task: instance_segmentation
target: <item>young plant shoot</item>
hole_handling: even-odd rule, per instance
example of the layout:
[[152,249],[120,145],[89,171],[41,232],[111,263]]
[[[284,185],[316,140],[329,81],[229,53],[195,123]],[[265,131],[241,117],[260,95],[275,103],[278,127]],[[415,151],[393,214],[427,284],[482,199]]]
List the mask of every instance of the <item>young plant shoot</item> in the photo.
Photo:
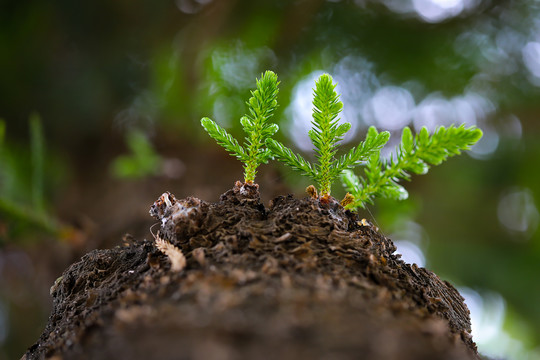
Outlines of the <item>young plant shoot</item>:
[[266,146],[272,152],[276,159],[308,176],[318,184],[320,199],[324,201],[329,201],[332,184],[344,170],[352,168],[366,161],[371,156],[380,152],[380,150],[389,139],[389,132],[378,133],[374,126],[369,129],[366,139],[346,154],[336,158],[338,144],[351,127],[350,123],[339,124],[338,116],[343,106],[335,89],[335,85],[330,75],[324,74],[318,78],[314,91],[312,128],[309,132],[309,136],[313,144],[318,162],[314,164],[307,161],[300,155],[295,153],[278,141],[268,138],[266,140]]
[[243,146],[224,129],[208,118],[202,118],[201,124],[211,137],[216,140],[218,144],[222,146],[230,153],[235,156],[244,163],[244,183],[253,184],[256,175],[258,166],[263,163],[267,163],[273,154],[265,147],[265,141],[277,132],[278,128],[277,124],[270,123],[269,120],[277,106],[277,96],[279,83],[276,74],[271,71],[266,71],[257,81],[256,90],[251,92],[252,96],[247,103],[249,110],[249,114],[241,118],[240,122],[244,130],[247,134]]
[[[249,115],[242,117],[240,121],[247,135],[243,146],[215,122],[207,118],[201,120],[202,125],[212,138],[244,163],[245,183],[253,183],[259,165],[274,157],[294,169],[300,171],[317,183],[319,199],[324,202],[330,201],[331,188],[334,181],[341,176],[342,183],[349,192],[342,201],[342,205],[349,209],[355,210],[373,202],[376,197],[384,197],[400,200],[408,198],[408,193],[398,182],[403,179],[410,180],[409,173],[425,174],[431,165],[438,165],[448,158],[468,149],[482,137],[482,131],[474,126],[470,127],[461,126],[439,127],[431,136],[425,127],[415,137],[407,126],[403,129],[401,143],[397,148],[394,156],[387,160],[380,160],[380,152],[391,136],[387,131],[379,133],[375,127],[370,127],[365,140],[342,156],[336,157],[339,143],[352,126],[348,123],[339,124],[338,116],[343,106],[337,93],[331,76],[326,74],[320,76],[316,82],[314,91],[312,128],[308,134],[314,146],[317,163],[311,163],[281,143],[271,138],[278,129],[278,125],[268,122],[277,106],[278,80],[273,72],[267,70],[257,82],[257,89],[251,92],[252,96],[248,101]],[[351,169],[360,165],[365,166],[365,176],[356,176]],[[317,190],[312,185],[307,189],[311,196],[317,197]]]
[[482,137],[482,131],[474,126],[468,128],[463,125],[456,127],[452,126],[446,128],[441,126],[430,136],[427,128],[423,127],[420,132],[414,136],[408,127],[403,128],[401,143],[397,148],[394,156],[387,161],[381,161],[379,152],[372,154],[366,165],[365,172],[365,177],[360,178],[348,169],[342,173],[341,178],[344,186],[352,196],[344,206],[350,209],[362,208],[368,203],[373,203],[374,198],[383,197],[401,200],[408,198],[408,192],[397,182],[401,179],[410,180],[409,172],[416,174],[427,174],[430,165],[439,165],[449,157],[460,154],[461,150],[467,150]]

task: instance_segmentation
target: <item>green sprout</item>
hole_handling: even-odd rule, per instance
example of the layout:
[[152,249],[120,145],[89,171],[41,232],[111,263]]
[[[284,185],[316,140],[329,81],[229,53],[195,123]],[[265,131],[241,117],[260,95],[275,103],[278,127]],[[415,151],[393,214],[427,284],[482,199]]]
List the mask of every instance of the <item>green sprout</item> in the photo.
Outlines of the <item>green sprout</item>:
[[458,127],[452,126],[446,128],[442,125],[430,136],[427,128],[423,127],[420,132],[414,136],[408,126],[403,129],[401,143],[396,150],[395,156],[386,161],[381,161],[379,153],[372,154],[367,163],[365,170],[365,177],[360,178],[349,170],[343,172],[341,178],[344,186],[351,195],[344,207],[351,209],[362,208],[368,203],[373,203],[374,198],[381,197],[402,200],[408,198],[408,192],[397,182],[401,179],[410,180],[409,172],[416,174],[427,174],[430,165],[439,165],[449,157],[459,155],[462,150],[469,150],[482,136],[482,131],[474,126],[468,127],[464,125]]
[[314,91],[312,128],[309,132],[309,136],[314,146],[318,163],[312,164],[279,142],[272,139],[267,139],[266,144],[277,160],[281,161],[295,170],[301,171],[317,183],[321,200],[328,201],[330,197],[332,183],[336,180],[343,171],[357,166],[374,154],[378,154],[389,138],[389,132],[378,132],[373,126],[369,130],[365,140],[346,154],[336,158],[338,144],[351,127],[350,123],[339,124],[338,116],[344,106],[335,90],[335,85],[330,75],[324,74],[318,78]]
[[249,110],[249,114],[239,119],[244,130],[248,135],[245,139],[244,146],[240,145],[227,131],[210,119],[205,117],[201,120],[201,124],[211,137],[216,140],[218,144],[222,146],[230,153],[235,156],[244,163],[244,182],[249,184],[253,183],[257,173],[257,169],[260,164],[267,163],[272,157],[272,153],[265,147],[265,141],[277,132],[279,128],[276,124],[267,122],[277,107],[278,82],[277,75],[271,71],[266,71],[257,81],[256,90],[251,92],[252,96],[247,103]]
[[[252,96],[248,102],[250,115],[241,118],[241,124],[248,135],[243,146],[215,122],[207,118],[201,120],[202,125],[212,138],[244,163],[245,174],[245,183],[253,183],[257,167],[273,157],[307,176],[317,183],[321,202],[329,202],[332,184],[340,177],[344,186],[348,192],[341,203],[347,209],[355,210],[373,202],[376,197],[384,197],[399,200],[408,198],[408,193],[398,182],[403,179],[410,180],[410,174],[425,174],[431,165],[438,165],[452,156],[460,154],[462,150],[467,150],[482,137],[482,131],[474,126],[470,127],[461,126],[439,127],[431,136],[425,127],[415,137],[407,126],[403,129],[401,143],[397,148],[394,156],[387,160],[381,160],[381,150],[388,141],[391,134],[386,131],[380,132],[373,126],[368,129],[365,140],[337,158],[338,146],[352,126],[348,123],[340,124],[338,116],[343,107],[335,88],[332,77],[327,74],[321,75],[316,82],[314,91],[312,128],[308,134],[313,144],[317,163],[310,163],[301,156],[271,137],[278,129],[278,125],[267,122],[277,106],[278,81],[276,75],[268,70],[257,82],[257,89],[251,92]],[[358,166],[364,166],[365,177],[355,175],[351,170]],[[307,189],[310,196],[317,197],[317,189],[311,186]]]

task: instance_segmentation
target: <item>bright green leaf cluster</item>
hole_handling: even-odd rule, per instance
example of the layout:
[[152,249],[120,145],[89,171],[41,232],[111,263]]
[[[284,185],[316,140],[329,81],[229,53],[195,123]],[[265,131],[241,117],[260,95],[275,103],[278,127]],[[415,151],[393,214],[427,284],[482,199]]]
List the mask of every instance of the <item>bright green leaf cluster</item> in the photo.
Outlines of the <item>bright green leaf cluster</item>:
[[415,137],[407,126],[403,129],[401,143],[396,150],[395,158],[391,157],[388,161],[381,161],[380,154],[373,154],[367,162],[365,170],[365,177],[360,178],[351,171],[344,171],[341,177],[344,185],[354,198],[353,202],[347,205],[347,208],[356,208],[363,207],[368,203],[373,203],[374,198],[383,197],[401,200],[408,198],[408,192],[397,182],[402,179],[410,180],[409,173],[420,174],[426,174],[430,165],[439,165],[449,157],[460,154],[462,150],[467,150],[482,137],[482,131],[474,126],[468,128],[463,125],[457,127],[451,126],[447,128],[440,126],[431,136],[425,126]]
[[[339,143],[352,126],[348,123],[340,124],[338,116],[343,107],[331,76],[326,74],[320,76],[316,83],[314,91],[312,128],[308,134],[313,144],[317,162],[312,163],[271,137],[278,129],[277,125],[267,122],[277,106],[278,81],[276,75],[268,70],[257,82],[257,88],[248,102],[249,114],[241,119],[241,123],[247,135],[243,146],[222,128],[208,118],[202,118],[201,123],[205,129],[218,143],[244,163],[245,183],[253,183],[257,167],[274,157],[294,169],[300,171],[318,184],[320,199],[326,201],[330,199],[331,187],[334,181],[341,176],[343,184],[349,192],[341,204],[349,209],[356,209],[373,202],[375,197],[385,197],[395,199],[407,199],[408,192],[398,184],[399,180],[411,178],[409,173],[424,174],[428,171],[430,165],[438,165],[449,157],[460,154],[461,150],[467,150],[481,138],[483,132],[476,127],[454,126],[438,128],[431,136],[425,127],[415,137],[407,126],[403,131],[401,143],[396,150],[395,156],[386,161],[380,160],[380,151],[389,140],[390,134],[386,131],[379,133],[375,127],[370,127],[365,140],[342,156],[336,157]],[[354,174],[351,170],[360,165],[365,166],[364,176],[360,177]],[[316,190],[311,187],[310,192],[315,197]]]
[[342,171],[352,168],[367,160],[371,155],[379,152],[389,138],[389,132],[378,133],[374,127],[370,128],[365,141],[360,143],[358,147],[353,148],[346,154],[337,159],[336,156],[338,143],[350,128],[350,123],[339,124],[338,115],[343,106],[335,89],[335,85],[330,75],[324,74],[316,82],[316,86],[314,90],[312,128],[309,132],[309,136],[314,146],[318,163],[312,164],[305,160],[301,155],[297,154],[279,142],[272,139],[266,140],[266,144],[276,158],[292,168],[301,171],[318,183],[321,197],[327,199],[330,195],[332,183],[337,179]]
[[269,123],[269,119],[277,107],[278,82],[277,75],[271,71],[266,71],[257,82],[256,90],[251,92],[252,96],[247,103],[249,110],[249,114],[241,118],[240,122],[248,136],[245,139],[243,146],[224,129],[208,118],[202,118],[201,124],[211,137],[214,139],[230,153],[235,156],[244,163],[244,179],[246,183],[253,183],[256,175],[258,166],[263,163],[267,163],[270,158],[272,158],[272,154],[265,146],[265,141],[277,132],[278,128],[277,124]]

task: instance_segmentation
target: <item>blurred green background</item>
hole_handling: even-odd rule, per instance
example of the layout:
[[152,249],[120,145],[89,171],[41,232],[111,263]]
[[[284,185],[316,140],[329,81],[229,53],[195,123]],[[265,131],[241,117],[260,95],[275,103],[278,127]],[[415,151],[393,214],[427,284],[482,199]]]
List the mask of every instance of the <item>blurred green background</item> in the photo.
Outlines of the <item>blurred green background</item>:
[[[199,126],[200,117],[209,116],[239,138],[243,136],[238,122],[256,78],[267,68],[276,72],[281,80],[278,115],[281,141],[309,153],[307,134],[311,113],[311,88],[320,72],[333,75],[344,103],[343,120],[354,124],[350,136],[345,139],[344,149],[361,140],[370,124],[392,132],[396,141],[403,126],[415,128],[464,123],[482,128],[485,136],[468,154],[455,158],[406,184],[411,199],[401,203],[381,201],[362,214],[395,241],[405,260],[423,265],[455,284],[465,297],[472,314],[474,338],[483,354],[496,358],[517,359],[540,359],[540,214],[540,3],[532,0],[449,0],[263,1],[219,0],[48,2],[32,0],[23,2],[7,1],[0,3],[0,238],[0,359],[19,358],[42,332],[52,305],[48,289],[65,268],[91,249],[118,246],[124,233],[150,238],[148,208],[165,189],[180,197],[191,195],[213,202],[242,176],[242,165],[209,139]],[[290,192],[302,197],[306,182],[278,164],[262,166],[257,180],[264,200]],[[336,197],[344,193],[335,185]],[[395,142],[385,151],[389,156]]]

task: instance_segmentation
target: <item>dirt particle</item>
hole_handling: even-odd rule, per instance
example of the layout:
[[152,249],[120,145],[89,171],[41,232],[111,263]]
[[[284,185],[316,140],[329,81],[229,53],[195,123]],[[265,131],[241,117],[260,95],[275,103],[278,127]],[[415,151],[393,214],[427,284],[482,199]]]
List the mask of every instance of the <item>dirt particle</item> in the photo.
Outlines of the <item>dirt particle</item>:
[[119,321],[125,323],[131,323],[135,322],[139,318],[146,317],[152,314],[153,310],[147,306],[132,306],[128,308],[121,308],[115,311],[115,318]]
[[192,252],[193,257],[197,262],[200,266],[204,267],[206,263],[205,253],[205,249],[201,247],[197,247],[199,248],[195,248]]
[[279,273],[280,271],[278,267],[278,262],[274,257],[270,256],[268,256],[265,261],[261,268],[261,271],[266,274],[271,275],[275,275]]
[[288,232],[280,236],[274,240],[275,243],[279,243],[284,242],[290,239],[293,236]]
[[147,255],[147,264],[151,267],[155,269],[159,268],[160,266],[160,260],[159,256],[155,253],[151,253]]

